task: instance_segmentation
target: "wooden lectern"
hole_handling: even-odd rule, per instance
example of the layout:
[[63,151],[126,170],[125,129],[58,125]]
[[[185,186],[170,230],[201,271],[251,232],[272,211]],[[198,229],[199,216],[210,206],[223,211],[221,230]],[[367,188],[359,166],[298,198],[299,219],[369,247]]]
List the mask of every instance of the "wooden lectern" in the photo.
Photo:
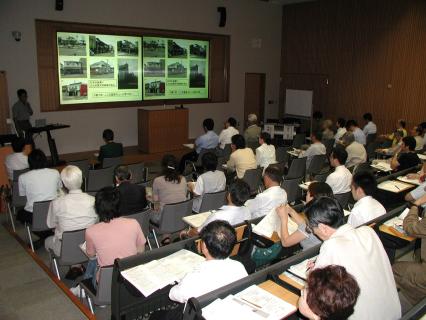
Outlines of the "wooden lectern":
[[188,109],[183,108],[179,109],[168,109],[155,107],[157,108],[142,108],[138,109],[138,146],[139,150],[145,153],[156,153],[182,149],[184,144],[188,142]]

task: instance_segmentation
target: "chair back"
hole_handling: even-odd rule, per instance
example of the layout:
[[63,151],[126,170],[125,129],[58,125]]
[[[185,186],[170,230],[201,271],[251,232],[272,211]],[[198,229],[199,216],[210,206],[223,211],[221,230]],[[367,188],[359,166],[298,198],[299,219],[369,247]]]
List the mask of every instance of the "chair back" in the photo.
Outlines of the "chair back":
[[367,156],[370,161],[376,157],[376,149],[378,149],[380,144],[380,142],[376,141],[372,141],[374,142],[367,143],[366,148]]
[[142,162],[138,163],[130,164],[129,163],[128,168],[131,173],[131,179],[130,181],[135,184],[137,184],[141,183],[145,181],[145,170],[144,163]]
[[374,174],[374,170],[373,169],[368,162],[364,162],[366,163],[361,163],[354,166],[353,165],[353,169],[352,173],[354,174],[358,172],[366,171],[372,174]]
[[216,210],[222,206],[226,203],[226,195],[227,191],[226,190],[212,193],[206,193],[202,195],[202,199],[200,208],[199,212],[204,212],[212,210]]
[[62,236],[61,247],[61,254],[58,261],[60,265],[73,265],[82,263],[87,261],[88,258],[79,247],[80,244],[84,243],[85,239],[85,229],[79,229],[81,230],[69,231],[63,232]]
[[19,193],[19,188],[18,181],[13,181],[12,184],[12,206],[16,208],[20,207],[24,207],[27,201],[27,200],[26,196],[20,196]]
[[163,210],[162,208],[161,216],[158,228],[160,234],[169,233],[174,233],[179,231],[185,228],[186,224],[183,222],[182,218],[192,214],[193,199],[189,199],[178,203],[164,205]]
[[73,165],[77,167],[82,171],[82,175],[84,179],[86,179],[88,178],[89,166],[89,161],[88,159],[84,159],[82,160],[70,161],[66,164],[71,165]]
[[206,153],[210,152],[216,155],[217,154],[216,149],[212,148],[214,149],[201,149],[200,154],[199,152],[198,158],[195,164],[196,167],[202,167],[202,156]]
[[51,201],[52,200],[50,200],[46,201],[34,202],[33,207],[31,231],[43,231],[50,230],[50,229],[47,225],[47,217]]
[[277,148],[276,149],[276,160],[278,163],[282,163],[286,164],[288,161],[289,155],[287,151],[289,150],[289,147],[279,147]]
[[222,155],[225,161],[225,164],[229,159],[232,152],[231,145],[231,144],[226,144],[223,150]]
[[341,206],[345,209],[347,206],[351,196],[351,192],[345,192],[347,193],[335,194],[334,196]]
[[151,209],[149,209],[138,213],[126,216],[123,217],[128,218],[129,218],[137,220],[137,221],[140,225],[143,233],[145,237],[148,237],[149,233],[150,233],[149,228],[149,224]]
[[18,181],[20,175],[29,171],[30,170],[28,167],[27,169],[17,170],[13,170],[13,181]]
[[288,203],[292,203],[297,201],[301,199],[302,197],[302,191],[298,184],[301,184],[303,177],[300,177],[291,179],[286,178],[282,181],[281,186],[286,192],[287,194],[287,199]]
[[299,133],[295,135],[293,139],[292,146],[294,148],[300,149],[301,147],[305,142],[306,137],[305,133]]
[[102,168],[114,167],[114,168],[122,164],[123,162],[123,157],[121,156],[119,157],[104,158],[102,161]]
[[97,305],[107,305],[111,304],[111,292],[112,278],[113,266],[108,266],[104,267],[100,268],[98,287],[96,292],[96,296],[94,297],[93,302]]
[[310,165],[309,163],[309,168],[307,169],[307,173],[311,175],[314,175],[320,173],[323,168],[325,163],[327,159],[327,156],[325,155],[315,155],[311,160]]
[[305,176],[306,168],[306,163],[307,159],[308,158],[305,157],[301,158],[296,158],[291,161],[290,167],[286,176],[285,179],[291,179],[303,177]]
[[257,193],[258,189],[262,182],[262,177],[263,169],[261,168],[257,168],[253,169],[250,169],[246,170],[242,179],[244,181],[250,186],[250,194],[252,195]]
[[327,139],[323,141],[323,143],[326,148],[326,153],[327,157],[331,154],[333,147],[335,143],[335,139],[334,138],[332,139]]
[[325,182],[328,176],[329,174],[330,176],[331,171],[327,171],[327,172],[320,173],[315,175],[313,179],[314,181],[321,182]]
[[376,141],[377,134],[375,133],[373,134],[368,134],[366,137],[366,145],[369,146],[367,145]]
[[88,173],[88,177],[87,190],[90,191],[98,191],[104,187],[113,185],[113,181],[114,171],[115,167],[111,166],[111,167],[101,169],[93,170],[89,170]]

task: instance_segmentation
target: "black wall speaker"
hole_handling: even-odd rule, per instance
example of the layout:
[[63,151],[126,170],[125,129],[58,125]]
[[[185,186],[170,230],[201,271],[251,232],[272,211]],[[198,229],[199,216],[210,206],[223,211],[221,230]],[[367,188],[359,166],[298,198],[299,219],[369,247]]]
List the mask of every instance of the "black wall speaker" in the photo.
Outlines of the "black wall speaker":
[[219,27],[224,27],[226,24],[227,15],[226,11],[226,7],[218,7],[217,10],[219,14]]
[[60,11],[62,11],[63,10],[64,0],[55,0],[55,10]]

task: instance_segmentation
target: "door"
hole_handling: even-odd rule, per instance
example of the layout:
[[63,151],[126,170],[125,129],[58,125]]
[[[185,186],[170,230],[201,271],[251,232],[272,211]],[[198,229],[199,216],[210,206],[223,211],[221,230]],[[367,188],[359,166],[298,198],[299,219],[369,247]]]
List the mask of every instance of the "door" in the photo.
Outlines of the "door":
[[7,84],[6,72],[4,71],[0,71],[0,134],[9,134],[11,130],[10,131],[10,126],[11,125],[7,124],[7,118],[8,120],[10,114],[9,107],[8,89]]
[[257,115],[258,121],[259,123],[263,122],[264,118],[265,96],[265,73],[245,73],[245,87],[244,110],[244,126],[246,129],[246,122],[248,114],[253,113]]

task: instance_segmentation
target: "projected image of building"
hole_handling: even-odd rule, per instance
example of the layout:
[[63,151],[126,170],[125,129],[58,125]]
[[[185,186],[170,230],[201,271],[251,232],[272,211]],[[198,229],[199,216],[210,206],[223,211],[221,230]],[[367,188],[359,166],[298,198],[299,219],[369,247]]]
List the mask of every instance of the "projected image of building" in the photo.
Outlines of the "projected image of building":
[[109,64],[108,62],[103,61],[99,61],[90,65],[90,74],[91,78],[113,78],[114,76],[114,67]]
[[206,47],[205,45],[203,46],[196,44],[191,44],[190,47],[190,54],[191,58],[206,58]]
[[62,34],[57,37],[58,47],[58,52],[60,56],[86,56],[86,43],[85,39],[82,35],[74,34]]
[[187,74],[187,69],[183,64],[179,62],[175,62],[167,66],[168,76],[168,77],[175,78],[186,78]]
[[148,96],[164,96],[165,94],[165,82],[161,80],[158,80],[154,81],[145,83],[145,95]]
[[114,46],[103,41],[99,38],[95,36],[89,36],[89,45],[90,55],[93,56],[114,56]]
[[137,56],[138,54],[138,41],[134,41],[122,40],[117,42],[117,49],[118,55],[123,56]]
[[165,59],[160,59],[157,61],[148,61],[144,63],[144,76],[147,77],[164,77],[165,75]]
[[206,86],[205,79],[205,62],[201,61],[190,61],[190,87],[193,88],[203,88]]
[[145,38],[144,37],[143,46],[143,53],[144,57],[165,57],[165,41],[162,39],[151,39],[145,40]]
[[179,45],[174,41],[172,40],[168,40],[168,57],[171,58],[182,58],[187,57],[187,49]]
[[65,100],[76,100],[87,99],[88,92],[87,89],[87,83],[77,82],[75,82],[70,84],[64,85],[62,87],[62,98]]
[[137,64],[137,60],[133,59],[119,59],[118,64],[118,89],[137,89],[138,87]]
[[86,77],[87,75],[86,58],[81,58],[78,60],[65,60],[60,62],[60,71],[61,77],[65,78],[80,77]]

